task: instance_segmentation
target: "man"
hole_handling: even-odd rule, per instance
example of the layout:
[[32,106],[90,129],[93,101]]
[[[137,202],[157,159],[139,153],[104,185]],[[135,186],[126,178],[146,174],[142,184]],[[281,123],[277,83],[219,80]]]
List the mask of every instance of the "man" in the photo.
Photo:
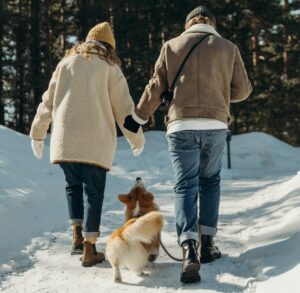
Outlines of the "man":
[[[199,6],[190,12],[186,18],[185,31],[177,37],[165,43],[155,66],[155,71],[140,100],[133,115],[126,118],[124,126],[134,132],[138,130],[140,125],[145,123],[161,103],[161,96],[173,82],[180,65],[190,50],[205,34],[210,33],[192,52],[185,64],[175,85],[174,94],[167,116],[167,139],[176,182],[174,187],[176,223],[179,244],[182,248],[184,260],[182,267],[180,281],[186,283],[197,282],[201,280],[199,273],[201,263],[211,262],[221,257],[221,253],[215,245],[213,239],[216,234],[219,211],[220,193],[220,176],[222,157],[230,115],[229,107],[231,102],[239,102],[246,99],[250,95],[252,88],[245,69],[239,50],[234,44],[220,36],[216,30],[216,19],[209,9],[203,6]],[[197,243],[198,239],[197,224],[201,235],[201,256],[199,261],[197,250]],[[199,211],[197,207],[198,196],[200,201]]]

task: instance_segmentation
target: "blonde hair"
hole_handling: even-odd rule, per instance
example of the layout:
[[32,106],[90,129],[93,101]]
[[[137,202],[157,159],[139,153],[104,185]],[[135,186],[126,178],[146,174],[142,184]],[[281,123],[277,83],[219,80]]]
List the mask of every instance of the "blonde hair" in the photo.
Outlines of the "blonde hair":
[[197,15],[199,16],[196,16],[192,18],[185,24],[185,28],[186,30],[190,28],[192,25],[197,24],[206,24],[210,25],[215,28],[215,26],[213,22],[209,17],[205,16]]
[[[119,58],[118,58],[115,50],[112,46],[107,43],[102,42],[103,46],[104,45],[105,49],[97,45],[90,43],[86,42],[82,42],[75,45],[70,49],[66,50],[64,58],[65,57],[66,57],[78,54],[82,55],[83,57],[88,59],[90,58],[89,54],[91,54],[98,55],[100,59],[104,60],[110,64],[111,65],[112,65],[116,64],[120,66],[121,63]],[[97,52],[92,52],[92,48],[97,50]]]

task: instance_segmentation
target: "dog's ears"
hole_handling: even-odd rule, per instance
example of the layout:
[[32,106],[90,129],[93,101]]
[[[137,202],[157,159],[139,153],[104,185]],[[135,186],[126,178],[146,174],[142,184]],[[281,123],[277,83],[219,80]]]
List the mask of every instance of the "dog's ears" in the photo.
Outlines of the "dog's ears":
[[154,199],[154,197],[152,193],[148,192],[146,192],[143,196],[144,200],[149,201],[153,201]]
[[119,196],[118,194],[118,199],[122,202],[126,204],[127,203],[131,200],[130,199],[127,194],[120,194]]

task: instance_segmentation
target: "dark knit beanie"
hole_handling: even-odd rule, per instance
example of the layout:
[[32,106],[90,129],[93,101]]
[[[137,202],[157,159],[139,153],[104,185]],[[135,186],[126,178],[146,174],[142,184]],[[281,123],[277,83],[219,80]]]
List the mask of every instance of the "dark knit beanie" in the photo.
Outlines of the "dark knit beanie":
[[216,27],[216,19],[215,17],[209,9],[203,6],[198,6],[189,13],[186,18],[186,23],[188,23],[190,19],[192,19],[194,17],[199,15],[200,16],[208,17],[213,23]]

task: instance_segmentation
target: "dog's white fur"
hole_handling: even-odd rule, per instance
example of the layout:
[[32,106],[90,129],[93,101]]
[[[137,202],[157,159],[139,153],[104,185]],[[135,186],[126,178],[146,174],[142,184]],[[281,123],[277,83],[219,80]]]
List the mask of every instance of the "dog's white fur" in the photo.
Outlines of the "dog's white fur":
[[[157,256],[159,247],[158,240],[158,236],[163,226],[163,218],[158,209],[157,205],[153,201],[153,195],[147,200],[148,206],[148,210],[143,210],[144,214],[142,216],[138,199],[133,207],[129,202],[125,203],[127,213],[133,215],[126,218],[126,223],[121,227],[113,232],[107,240],[106,254],[109,261],[113,268],[115,282],[122,282],[120,267],[124,266],[140,275],[145,275],[143,269],[148,262],[149,256],[152,255]],[[143,184],[137,180],[137,182],[132,191],[142,195],[146,193]]]
[[125,228],[121,234],[117,235],[111,235],[107,244],[106,252],[108,259],[114,270],[114,280],[117,282],[122,282],[119,266],[124,266],[140,275],[143,275],[143,269],[147,263],[150,254],[157,254],[157,251],[147,251],[143,244],[150,244],[161,230],[163,225],[163,219],[160,213],[156,211],[153,211],[139,218],[133,223]]

